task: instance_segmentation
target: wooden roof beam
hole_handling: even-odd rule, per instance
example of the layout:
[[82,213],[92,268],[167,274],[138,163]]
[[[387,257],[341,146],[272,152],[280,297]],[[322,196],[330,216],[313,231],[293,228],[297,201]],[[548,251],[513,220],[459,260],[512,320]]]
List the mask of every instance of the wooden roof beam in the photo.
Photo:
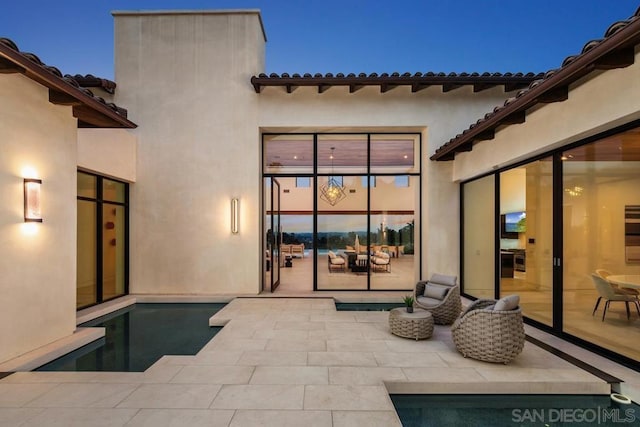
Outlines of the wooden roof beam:
[[462,84],[456,84],[446,83],[442,85],[442,92],[445,93],[446,93],[459,88],[463,86]]
[[321,94],[323,93],[330,88],[331,88],[332,85],[330,84],[319,84],[318,87],[318,93]]
[[382,83],[380,87],[380,91],[381,93],[385,93],[397,87],[397,85],[393,84],[386,83]]
[[354,83],[350,84],[349,85],[349,93],[354,93],[359,90],[365,87],[363,86],[365,85],[352,84]]
[[473,85],[473,92],[476,93],[492,88],[496,86],[495,84],[487,83],[478,83]]
[[50,89],[49,92],[49,102],[58,105],[75,106],[79,106],[83,103],[76,98],[65,93],[57,91]]
[[508,84],[504,84],[504,90],[505,92],[509,92],[517,90],[520,90],[528,88],[529,84],[527,83],[506,83]]
[[411,92],[414,93],[418,92],[431,86],[432,85],[419,83],[415,82],[417,83],[412,83],[411,88]]
[[286,87],[286,91],[289,95],[299,87],[297,85],[287,84]]
[[19,73],[24,74],[26,70],[24,69],[26,68],[21,67],[6,59],[7,58],[0,57],[0,74],[8,74]]
[[493,140],[495,137],[495,130],[493,129],[487,129],[487,130],[480,133],[473,138],[473,140],[478,141]]
[[525,123],[526,119],[526,112],[527,111],[523,110],[522,111],[518,111],[513,113],[501,120],[501,124],[503,125],[507,125],[520,124]]
[[543,103],[551,103],[560,102],[564,101],[568,99],[569,88],[567,84],[566,86],[562,86],[546,92],[541,95],[538,99],[538,102]]
[[471,141],[456,147],[455,152],[468,152],[472,151],[473,147],[473,142]]
[[620,49],[612,52],[600,58],[593,64],[595,69],[602,70],[606,70],[619,68],[623,68],[634,64],[635,56],[635,52],[633,47],[627,47],[629,48]]

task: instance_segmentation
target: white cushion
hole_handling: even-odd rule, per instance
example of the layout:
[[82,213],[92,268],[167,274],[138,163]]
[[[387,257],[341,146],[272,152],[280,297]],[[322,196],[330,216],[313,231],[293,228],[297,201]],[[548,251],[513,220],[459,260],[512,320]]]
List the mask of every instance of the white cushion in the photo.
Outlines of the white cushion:
[[389,259],[390,257],[391,256],[387,253],[380,251],[378,251],[374,253],[374,257],[375,256],[379,258]]
[[384,258],[375,256],[373,258],[372,256],[372,261],[374,264],[383,265],[389,264],[390,260],[388,258]]
[[510,295],[505,297],[504,297],[497,301],[494,308],[494,311],[508,311],[513,310],[517,308],[519,303],[519,295]]
[[341,265],[345,263],[345,261],[343,258],[339,257],[335,257],[330,259],[331,264],[337,265]]
[[443,302],[440,300],[428,297],[420,296],[417,299],[418,303],[422,306],[429,308],[430,307],[434,307],[439,306]]
[[328,253],[329,258],[334,259],[336,258],[336,254],[334,252],[330,251]]
[[444,299],[446,295],[450,288],[448,287],[428,283],[425,285],[425,289],[423,295],[428,298],[436,299],[440,301]]
[[455,286],[457,281],[457,277],[455,276],[444,275],[442,274],[434,273],[429,280],[429,282],[431,282],[449,286]]

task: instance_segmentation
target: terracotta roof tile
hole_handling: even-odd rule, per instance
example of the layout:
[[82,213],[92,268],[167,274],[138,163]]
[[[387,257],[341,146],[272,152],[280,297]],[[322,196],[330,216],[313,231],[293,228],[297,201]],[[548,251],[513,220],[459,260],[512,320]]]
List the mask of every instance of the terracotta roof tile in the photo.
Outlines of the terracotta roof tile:
[[[7,61],[15,64],[17,72],[21,72],[40,83],[48,86],[53,90],[56,85],[56,89],[69,90],[69,95],[74,96],[79,95],[77,100],[92,109],[100,110],[104,108],[118,115],[121,119],[116,118],[113,125],[133,128],[137,126],[128,120],[126,110],[93,94],[91,90],[87,89],[83,84],[91,85],[102,88],[108,92],[115,90],[115,83],[105,79],[100,79],[90,75],[84,76],[78,75],[74,76],[62,74],[58,68],[43,63],[37,55],[27,52],[21,52],[16,44],[8,38],[0,38],[0,48],[5,47],[11,51],[0,50],[0,60]],[[105,123],[115,118],[108,113],[106,113]],[[36,66],[30,66],[19,58],[24,58]],[[100,126],[100,124],[87,121],[86,125]],[[41,74],[40,69],[52,75],[47,78],[46,73]],[[83,120],[81,116],[78,120]]]
[[591,40],[585,44],[580,54],[569,56],[563,61],[560,68],[547,71],[541,77],[532,81],[527,88],[518,92],[515,97],[509,98],[503,104],[479,119],[466,130],[452,138],[438,149],[430,159],[435,160],[452,160],[457,148],[474,142],[474,137],[487,130],[493,130],[503,124],[502,120],[512,114],[525,111],[535,105],[542,102],[543,95],[561,87],[566,87],[592,71],[598,69],[618,68],[630,65],[634,62],[632,57],[625,62],[624,60],[617,64],[596,64],[605,56],[617,51],[626,50],[633,56],[633,49],[629,49],[640,43],[640,7],[629,19],[616,22],[607,29],[603,39]]

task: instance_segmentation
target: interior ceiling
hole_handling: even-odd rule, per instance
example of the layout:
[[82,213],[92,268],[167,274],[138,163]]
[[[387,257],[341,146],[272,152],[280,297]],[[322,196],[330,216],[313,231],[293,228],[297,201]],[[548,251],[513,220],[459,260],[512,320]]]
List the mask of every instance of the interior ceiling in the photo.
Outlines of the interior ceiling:
[[[318,166],[323,167],[331,166],[338,167],[367,166],[367,139],[335,139],[325,140],[318,138]],[[313,141],[309,139],[302,139],[296,140],[288,139],[267,141],[265,145],[265,164],[269,166],[299,167],[304,166],[313,167]],[[412,167],[414,163],[414,149],[415,143],[413,138],[405,139],[371,139],[371,151],[370,156],[371,166],[401,166]],[[330,158],[333,150],[333,159]]]
[[636,128],[631,130],[621,133],[563,152],[563,160],[568,161],[640,161],[640,128]]

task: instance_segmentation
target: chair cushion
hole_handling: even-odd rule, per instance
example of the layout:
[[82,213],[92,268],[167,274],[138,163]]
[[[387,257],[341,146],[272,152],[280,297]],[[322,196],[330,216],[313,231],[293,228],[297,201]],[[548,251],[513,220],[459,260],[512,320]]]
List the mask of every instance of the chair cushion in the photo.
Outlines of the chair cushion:
[[345,263],[345,261],[343,258],[339,257],[335,257],[330,259],[331,264],[336,265],[341,265]]
[[428,282],[425,286],[425,289],[423,295],[425,297],[435,299],[441,301],[444,299],[447,293],[450,289],[449,287],[433,284]]
[[436,307],[443,303],[441,302],[443,301],[436,299],[432,298],[423,296],[418,296],[417,298],[417,302],[422,306],[428,308],[432,307]]
[[510,295],[505,297],[504,297],[497,301],[494,308],[495,311],[508,311],[513,310],[517,308],[519,303],[519,295]]
[[329,250],[328,255],[330,259],[334,259],[336,258],[336,254],[334,252],[330,251]]
[[434,273],[429,280],[429,282],[437,283],[440,284],[448,286],[455,286],[457,281],[457,277],[456,276],[452,276],[435,273]]
[[388,260],[390,257],[391,256],[387,253],[380,251],[376,251],[374,254],[375,257],[386,259]]
[[389,264],[390,260],[388,258],[384,258],[375,256],[373,257],[372,258],[372,262],[375,264],[380,265],[384,265]]

